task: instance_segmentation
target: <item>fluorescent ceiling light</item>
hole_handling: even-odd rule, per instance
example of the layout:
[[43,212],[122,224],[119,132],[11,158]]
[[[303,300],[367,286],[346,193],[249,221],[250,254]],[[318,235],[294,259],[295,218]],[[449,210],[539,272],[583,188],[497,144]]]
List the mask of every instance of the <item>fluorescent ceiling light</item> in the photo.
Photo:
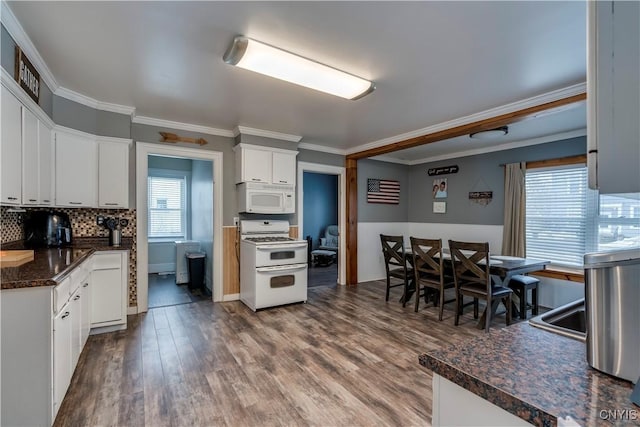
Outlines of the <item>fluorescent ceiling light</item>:
[[470,138],[486,140],[504,136],[508,134],[508,126],[505,126],[494,129],[476,132],[469,134]]
[[358,99],[372,92],[375,88],[374,83],[364,79],[282,50],[243,36],[237,36],[223,58],[226,63],[323,92],[353,100]]

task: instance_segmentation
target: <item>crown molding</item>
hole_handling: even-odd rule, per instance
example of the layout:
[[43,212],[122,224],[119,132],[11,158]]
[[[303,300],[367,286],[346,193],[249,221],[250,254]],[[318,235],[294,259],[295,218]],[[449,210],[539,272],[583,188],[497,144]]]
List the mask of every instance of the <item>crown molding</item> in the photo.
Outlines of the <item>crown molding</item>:
[[53,93],[59,89],[59,84],[27,34],[19,22],[6,2],[2,1],[0,4],[0,14],[2,23],[5,27],[18,46],[25,52],[29,59],[39,72],[44,82]]
[[488,119],[551,102],[577,95],[582,94],[586,92],[586,83],[581,83],[553,91],[529,98],[486,110],[466,116],[395,136],[375,141],[351,148],[347,149],[347,155],[364,151],[425,135]]
[[10,74],[4,68],[0,67],[0,80],[3,86],[34,114],[40,121],[45,123],[49,128],[53,128],[55,124],[51,118],[46,113],[19,85]]
[[346,150],[337,148],[320,145],[316,144],[306,143],[301,143],[298,145],[298,149],[302,149],[321,152],[346,156]]
[[134,116],[132,119],[132,123],[142,124],[152,126],[189,131],[206,134],[234,138],[234,135],[233,131],[222,129],[198,125],[172,121],[142,116]]
[[[404,164],[411,165],[416,165],[434,162],[438,161],[458,158],[506,150],[564,140],[577,137],[586,136],[587,132],[586,128],[554,134],[541,137],[522,140],[503,144],[490,147],[474,149],[420,159],[414,160],[404,160]],[[387,156],[378,156],[373,159],[380,160]],[[384,159],[384,161],[392,161],[390,160]]]
[[95,136],[96,141],[99,142],[113,143],[124,144],[131,146],[133,144],[133,140],[129,138],[111,137],[107,136],[103,136],[97,135],[99,136]]
[[84,138],[90,139],[95,141],[96,139],[96,135],[90,133],[56,124],[53,129],[56,132],[60,132]]
[[237,126],[233,132],[233,136],[236,137],[241,134],[263,137],[287,141],[292,142],[299,142],[302,138],[302,136],[295,135],[265,130],[253,128],[242,126]]
[[56,95],[92,108],[131,116],[135,113],[135,107],[126,106],[122,105],[103,102],[63,87],[59,87],[54,93]]

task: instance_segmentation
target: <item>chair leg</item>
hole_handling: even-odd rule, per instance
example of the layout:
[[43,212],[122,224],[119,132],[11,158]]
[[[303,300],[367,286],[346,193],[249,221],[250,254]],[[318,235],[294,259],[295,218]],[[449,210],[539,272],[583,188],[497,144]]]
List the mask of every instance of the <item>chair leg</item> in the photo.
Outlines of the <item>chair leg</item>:
[[537,286],[532,289],[532,313],[533,315],[537,315],[538,313],[538,291]]
[[458,293],[456,293],[456,311],[454,323],[455,326],[458,326],[459,322],[459,317],[461,313],[462,309],[462,296]]
[[479,300],[476,298],[474,298],[474,319],[478,319],[479,315]]
[[488,333],[489,331],[492,315],[492,310],[493,312],[492,306],[492,302],[491,300],[487,300],[487,305],[485,321],[485,332]]
[[523,287],[522,292],[518,295],[520,300],[520,319],[526,319],[527,301],[527,292],[526,288]]
[[385,301],[387,301],[389,300],[390,290],[390,278],[387,274],[386,291],[386,296]]
[[442,321],[443,316],[444,296],[444,290],[442,287],[439,292],[439,321]]
[[405,308],[408,301],[408,299],[407,298],[409,289],[408,280],[405,279],[404,284],[404,297],[402,305],[404,309]]
[[[420,299],[420,291],[419,286],[420,285],[416,284],[416,291],[415,306],[414,311],[417,312],[418,312]],[[426,295],[427,290],[426,286],[424,289],[425,295]]]
[[[511,294],[509,294],[503,301],[506,307],[506,324],[508,327],[511,323]],[[506,302],[504,301],[506,298]]]

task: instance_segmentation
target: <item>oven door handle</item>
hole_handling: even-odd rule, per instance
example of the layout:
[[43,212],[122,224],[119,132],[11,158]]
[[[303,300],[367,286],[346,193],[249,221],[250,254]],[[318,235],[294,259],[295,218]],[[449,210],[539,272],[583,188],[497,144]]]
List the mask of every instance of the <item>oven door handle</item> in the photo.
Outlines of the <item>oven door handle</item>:
[[301,244],[289,245],[260,245],[255,247],[259,250],[273,250],[271,249],[285,250],[297,248],[305,248],[307,247],[307,243],[305,242]]
[[256,269],[257,272],[270,272],[279,271],[277,272],[284,271],[294,271],[298,270],[305,269],[307,268],[307,264],[294,264],[296,265],[275,266],[265,267],[261,267]]

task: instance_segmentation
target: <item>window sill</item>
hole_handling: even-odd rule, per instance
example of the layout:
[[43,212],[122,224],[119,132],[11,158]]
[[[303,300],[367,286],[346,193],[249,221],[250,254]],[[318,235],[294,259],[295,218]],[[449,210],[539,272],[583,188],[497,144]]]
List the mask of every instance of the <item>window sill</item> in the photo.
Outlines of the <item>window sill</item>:
[[174,243],[181,240],[187,240],[183,237],[176,237],[172,238],[154,238],[148,239],[148,243],[150,244],[163,243]]
[[534,273],[530,273],[533,275],[574,282],[580,283],[584,283],[584,273],[576,271],[564,270],[556,268],[546,268],[548,269],[538,271]]

